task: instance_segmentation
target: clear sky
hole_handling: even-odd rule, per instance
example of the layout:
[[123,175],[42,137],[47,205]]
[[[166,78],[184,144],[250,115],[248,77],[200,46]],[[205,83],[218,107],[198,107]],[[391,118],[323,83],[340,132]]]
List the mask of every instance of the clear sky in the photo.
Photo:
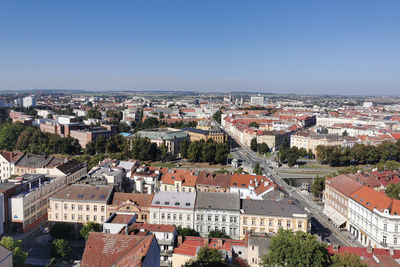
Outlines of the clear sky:
[[294,0],[237,1],[233,0],[191,0],[91,1],[87,0],[49,1],[34,0],[20,1],[1,1],[0,12],[0,90],[44,88],[51,89],[58,88],[100,90],[143,90],[254,91],[280,93],[326,94],[400,94],[400,0],[394,0]]

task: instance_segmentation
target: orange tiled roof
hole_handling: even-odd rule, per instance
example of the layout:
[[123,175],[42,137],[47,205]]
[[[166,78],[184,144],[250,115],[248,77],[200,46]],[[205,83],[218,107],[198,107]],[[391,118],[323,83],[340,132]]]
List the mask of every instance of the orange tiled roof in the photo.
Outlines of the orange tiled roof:
[[362,205],[366,208],[370,210],[372,210],[375,208],[381,211],[385,209],[390,209],[392,203],[392,199],[388,197],[383,193],[382,192],[378,192],[366,186],[363,186],[363,187],[353,193],[352,193],[350,197],[355,201]]
[[193,188],[196,184],[197,176],[193,171],[189,170],[175,169],[171,169],[161,177],[161,180],[162,184],[174,184],[175,181],[182,181],[182,185],[185,186],[193,186]]

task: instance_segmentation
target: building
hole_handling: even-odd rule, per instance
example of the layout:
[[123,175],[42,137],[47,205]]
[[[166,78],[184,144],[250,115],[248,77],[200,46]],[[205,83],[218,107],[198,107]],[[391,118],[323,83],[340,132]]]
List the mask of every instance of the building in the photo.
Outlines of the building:
[[15,164],[24,154],[23,152],[1,151],[0,154],[0,179],[3,180],[10,178],[14,173],[14,170]]
[[134,187],[135,191],[135,192],[151,194],[157,190],[158,190],[160,186],[159,182],[161,175],[159,170],[151,170],[147,167],[145,166],[141,166],[143,167],[138,168],[131,176],[135,185]]
[[239,194],[235,193],[200,192],[197,192],[195,207],[195,230],[199,232],[203,236],[207,236],[210,231],[218,230],[225,233],[234,239],[238,239],[240,235],[239,231],[240,211],[240,201]]
[[240,235],[241,238],[245,237],[246,232],[248,231],[264,233],[277,233],[280,228],[286,229],[290,229],[294,231],[299,231],[308,232],[310,228],[309,222],[310,223],[308,214],[306,212],[290,202],[286,201],[273,201],[257,200],[243,199],[241,202],[240,227],[241,228]]
[[221,252],[224,259],[230,264],[234,263],[236,258],[247,259],[247,241],[243,240],[223,239],[217,238],[197,237],[188,236],[184,238],[178,237],[178,243],[174,250],[172,257],[172,267],[178,267],[185,266],[185,264],[192,260],[196,259],[198,251],[203,247],[207,247],[211,248],[216,249]]
[[264,96],[252,96],[250,99],[250,104],[253,105],[257,105],[262,106],[266,104],[266,102]]
[[226,140],[226,135],[223,130],[217,127],[213,127],[209,130],[202,130],[202,129],[186,127],[186,128],[181,129],[184,131],[190,136],[190,140],[191,142],[200,140],[204,140],[206,141],[209,139],[211,139],[217,143],[224,143]]
[[180,149],[180,143],[185,140],[189,140],[189,135],[186,133],[184,131],[172,128],[159,128],[157,129],[150,129],[146,130],[138,131],[136,135],[143,138],[148,138],[152,143],[156,143],[158,147],[164,144],[167,148],[168,153],[174,156],[178,156]]
[[232,175],[231,174],[221,173],[210,173],[205,171],[201,171],[198,175],[196,183],[196,189],[197,191],[208,192],[230,192],[231,177]]
[[11,251],[4,247],[5,246],[0,245],[0,266],[5,267],[13,267],[13,255]]
[[136,222],[145,223],[150,223],[150,208],[152,200],[154,195],[152,194],[131,193],[127,193],[115,192],[111,201],[109,205],[107,205],[107,213],[109,217],[116,212],[123,212],[127,213],[128,212],[137,215]]
[[25,174],[15,178],[16,181],[23,184],[17,194],[11,197],[11,219],[14,231],[24,232],[38,223],[41,219],[46,217],[47,215],[48,198],[55,194],[66,187],[66,180],[64,176],[54,177],[49,177],[42,174]]
[[319,145],[324,146],[342,146],[344,137],[340,135],[328,134],[321,134],[305,132],[299,132],[291,135],[290,140],[290,146],[292,147],[296,146],[298,149],[303,148],[307,151],[311,150],[313,154],[316,154],[316,149]]
[[333,222],[337,227],[347,228],[347,224],[349,203],[349,199],[350,195],[364,186],[348,175],[340,175],[335,177],[329,178],[325,180],[325,190],[323,196],[324,208],[323,212],[327,218]]
[[270,243],[271,235],[269,235],[265,233],[247,232],[246,237],[245,235],[245,240],[247,240],[248,244],[247,262],[250,267],[259,267],[263,256],[267,254],[269,245]]
[[96,127],[98,128],[87,129],[89,130],[82,129],[78,130],[71,130],[70,132],[70,136],[77,139],[79,143],[83,148],[86,147],[87,143],[92,142],[96,142],[96,141],[99,136],[103,136],[106,138],[112,137],[116,134],[115,132],[101,127]]
[[67,186],[74,183],[87,175],[87,167],[86,163],[78,161],[74,159],[64,159],[64,162],[54,168],[46,168],[46,173],[50,174],[51,175],[62,175],[66,177]]
[[263,196],[275,190],[276,185],[270,178],[259,175],[237,174],[236,173],[231,176],[230,192],[239,194],[241,199],[263,199]]
[[127,181],[124,169],[113,168],[109,167],[104,167],[106,168],[99,168],[89,173],[90,177],[90,180],[94,180],[105,181],[105,183],[104,184],[113,186],[115,191],[117,192],[121,192],[128,188]]
[[90,232],[85,248],[80,265],[82,267],[107,267],[112,266],[119,267],[132,266],[149,267],[160,266],[160,249],[154,235],[133,235],[111,234],[94,232]]
[[91,221],[102,224],[108,217],[106,208],[112,199],[113,187],[105,185],[94,186],[90,185],[73,184],[67,187],[56,194],[49,198],[48,221],[55,222],[84,223]]
[[57,158],[53,156],[42,155],[28,154],[24,154],[15,164],[14,171],[12,174],[16,175],[31,174],[43,173],[47,173],[46,168],[47,167],[53,166],[54,167],[59,165],[63,163],[64,159],[60,158]]
[[169,192],[158,191],[154,195],[150,209],[150,224],[167,224],[171,225],[180,226],[184,228],[194,228],[194,209],[196,197],[196,192]]
[[378,192],[364,185],[363,187],[350,194],[349,205],[348,231],[354,235],[363,246],[369,246],[377,248],[390,248],[399,249],[400,245],[399,241],[400,237],[400,233],[399,229],[400,223],[400,200],[391,199],[384,194],[384,192]]
[[125,227],[127,227],[133,223],[136,222],[136,214],[132,213],[118,212],[114,212],[103,224],[103,233],[115,234],[119,234]]
[[168,169],[168,171],[161,176],[160,187],[160,191],[173,192],[194,192],[196,189],[196,181],[198,176],[198,172],[189,170],[177,169]]
[[22,106],[25,108],[35,107],[36,105],[36,97],[34,96],[27,96],[22,99]]

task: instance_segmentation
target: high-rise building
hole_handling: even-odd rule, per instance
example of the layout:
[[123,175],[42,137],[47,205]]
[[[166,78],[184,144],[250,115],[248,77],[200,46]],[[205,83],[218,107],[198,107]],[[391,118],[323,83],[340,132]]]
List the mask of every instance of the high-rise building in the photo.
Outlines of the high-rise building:
[[24,108],[26,108],[35,107],[36,105],[36,97],[34,96],[27,96],[29,97],[24,97],[22,101],[22,104]]

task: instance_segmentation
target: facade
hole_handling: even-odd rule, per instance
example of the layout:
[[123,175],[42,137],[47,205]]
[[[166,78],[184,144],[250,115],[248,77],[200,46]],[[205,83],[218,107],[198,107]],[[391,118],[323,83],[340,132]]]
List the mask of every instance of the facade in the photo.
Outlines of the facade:
[[172,128],[159,128],[157,129],[150,129],[146,130],[138,131],[136,135],[143,138],[148,138],[152,143],[156,143],[158,147],[165,143],[168,153],[174,156],[178,156],[180,149],[180,143],[185,140],[189,140],[189,135],[186,133],[184,131]]
[[148,167],[140,167],[131,175],[132,181],[136,185],[134,186],[135,192],[151,194],[160,188],[160,179],[161,175],[159,170],[151,170],[150,171]]
[[90,172],[90,176],[92,180],[94,179],[105,180],[106,182],[105,184],[113,186],[115,191],[120,192],[124,191],[128,186],[127,185],[126,177],[124,169],[113,168],[109,167],[104,167],[106,168],[99,168],[93,172],[94,171]]
[[299,148],[303,148],[307,150],[307,151],[311,150],[313,154],[316,154],[316,150],[317,146],[321,145],[326,146],[342,146],[343,144],[343,137],[339,135],[327,134],[320,134],[304,132],[297,132],[299,133],[292,134],[290,138],[290,146],[293,147],[295,146]]
[[271,236],[265,233],[261,233],[249,232],[248,233],[245,238],[248,242],[247,264],[251,267],[259,267],[263,256],[267,254]]
[[172,192],[194,192],[196,189],[196,181],[198,176],[198,172],[193,171],[189,170],[177,169],[170,169],[161,176],[160,189],[161,191]]
[[127,266],[148,267],[160,266],[160,249],[154,235],[133,235],[111,234],[94,232],[90,232],[85,248],[80,266],[83,267],[109,267],[107,266],[123,267]]
[[309,223],[310,223],[308,214],[291,203],[283,200],[281,201],[276,201],[254,200],[243,199],[241,203],[240,228],[241,228],[240,235],[241,239],[245,237],[247,231],[263,233],[277,233],[280,228],[286,229],[290,229],[294,231],[299,231],[308,232],[310,228]]
[[49,198],[48,219],[49,221],[54,222],[85,223],[90,221],[102,224],[108,217],[106,209],[108,203],[111,201],[113,190],[112,186],[102,185],[97,186],[74,184],[67,187],[56,194]]
[[103,233],[115,234],[119,234],[125,227],[127,227],[133,223],[136,222],[136,214],[120,212],[114,212],[103,224]]
[[186,128],[181,129],[184,131],[190,136],[190,140],[191,142],[200,140],[204,140],[206,141],[209,139],[211,139],[217,143],[224,143],[226,140],[226,134],[222,130],[217,127],[214,127],[209,130],[202,130],[202,129],[186,127]]
[[347,224],[349,205],[349,199],[350,195],[364,186],[348,175],[341,175],[326,179],[325,184],[325,190],[323,195],[324,209],[323,213],[338,227],[347,228]]
[[231,179],[230,192],[239,194],[241,199],[263,199],[263,196],[275,190],[276,185],[272,180],[266,177],[259,175],[237,174],[232,174]]
[[153,194],[128,193],[115,192],[111,201],[109,205],[107,205],[107,213],[110,217],[114,212],[121,212],[135,214],[137,215],[136,222],[141,223],[150,223],[150,208],[153,197]]
[[16,178],[16,180],[25,182],[19,193],[11,197],[11,220],[15,231],[23,232],[29,229],[47,215],[48,198],[55,194],[66,187],[66,181],[65,177],[47,177],[43,174],[25,174]]
[[22,100],[22,106],[25,108],[35,107],[36,105],[36,97],[34,96],[27,96],[29,97],[24,97]]
[[349,216],[348,231],[353,234],[362,245],[377,248],[389,248],[400,249],[400,233],[399,229],[400,225],[400,201],[389,198],[384,193],[378,192],[364,185],[363,187],[351,194],[349,202]]
[[213,173],[209,173],[205,171],[201,171],[198,175],[196,183],[196,189],[197,191],[208,192],[230,192],[231,177],[232,175],[231,174]]
[[0,179],[3,180],[8,179],[12,175],[14,174],[14,170],[15,164],[24,154],[23,152],[1,151],[0,154]]
[[195,230],[199,232],[203,236],[208,236],[209,231],[217,230],[222,231],[234,239],[238,239],[240,235],[239,231],[240,211],[240,201],[239,194],[235,193],[227,193],[205,192],[197,192],[195,207]]
[[83,148],[86,147],[87,143],[92,142],[96,142],[96,141],[99,136],[103,136],[107,138],[114,136],[116,133],[110,130],[103,128],[99,127],[101,128],[96,128],[89,130],[71,130],[70,132],[70,136],[77,139],[79,143]]
[[150,209],[150,224],[167,224],[171,225],[180,226],[184,228],[194,228],[194,208],[196,197],[196,192],[169,192],[158,191],[154,195]]

